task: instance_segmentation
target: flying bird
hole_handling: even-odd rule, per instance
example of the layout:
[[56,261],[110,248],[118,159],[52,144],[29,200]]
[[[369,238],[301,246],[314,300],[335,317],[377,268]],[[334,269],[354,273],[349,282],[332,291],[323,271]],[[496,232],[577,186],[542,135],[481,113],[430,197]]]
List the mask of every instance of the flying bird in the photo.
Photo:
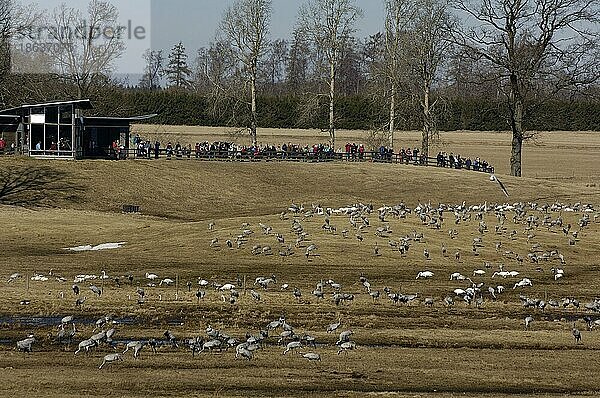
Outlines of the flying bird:
[[494,182],[494,181],[498,183],[501,189],[506,196],[507,197],[509,197],[508,191],[506,189],[503,183],[493,174],[491,174],[490,177],[490,181]]

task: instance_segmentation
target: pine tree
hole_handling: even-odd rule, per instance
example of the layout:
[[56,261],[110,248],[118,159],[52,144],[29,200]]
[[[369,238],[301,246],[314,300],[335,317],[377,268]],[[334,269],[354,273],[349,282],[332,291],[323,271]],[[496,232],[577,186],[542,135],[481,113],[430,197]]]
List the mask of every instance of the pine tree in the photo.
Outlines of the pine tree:
[[180,42],[174,46],[169,55],[169,62],[165,72],[170,87],[181,88],[187,88],[190,84],[192,72],[187,63],[187,56],[185,48],[182,42]]

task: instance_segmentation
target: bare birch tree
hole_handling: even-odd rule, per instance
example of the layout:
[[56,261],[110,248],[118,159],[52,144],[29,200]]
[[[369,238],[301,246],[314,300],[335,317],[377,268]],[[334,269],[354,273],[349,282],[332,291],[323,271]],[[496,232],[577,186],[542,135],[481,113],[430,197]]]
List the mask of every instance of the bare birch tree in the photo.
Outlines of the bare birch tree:
[[408,49],[409,64],[411,65],[410,80],[415,86],[415,92],[421,108],[423,121],[421,150],[422,156],[429,156],[429,150],[432,139],[438,136],[437,124],[436,120],[439,112],[439,98],[434,98],[433,91],[435,84],[439,82],[442,76],[442,69],[450,57],[451,42],[449,37],[453,24],[446,0],[415,0],[413,6],[414,13],[409,24]]
[[257,78],[259,62],[268,49],[268,43],[269,23],[271,11],[271,0],[237,0],[234,4],[227,8],[220,25],[224,40],[231,46],[234,56],[242,66],[241,71],[249,87],[250,95],[250,106],[251,116],[249,128],[253,146],[257,146],[257,138],[256,134],[257,124]]
[[[28,66],[31,54],[24,54],[24,50],[27,46],[17,46],[15,42],[28,36],[35,30],[36,22],[40,15],[35,6],[25,6],[13,0],[0,0],[0,103],[5,104],[11,102],[10,97],[14,97],[14,90],[10,87],[14,82],[11,75],[13,71],[22,71],[26,65]],[[16,59],[13,55],[17,55]]]
[[407,41],[407,31],[406,29],[414,14],[413,2],[409,0],[385,0],[385,31],[384,42],[385,46],[382,66],[383,74],[389,85],[389,112],[388,135],[388,144],[391,149],[394,145],[394,135],[396,127],[396,101],[399,87],[406,73],[405,67],[406,53],[405,49]]
[[121,56],[125,48],[120,27],[118,23],[118,9],[107,1],[95,0],[90,0],[86,16],[78,9],[68,7],[65,3],[55,9],[47,21],[48,33],[53,41],[57,42],[59,50],[51,53],[58,69],[65,79],[76,85],[78,98],[88,97],[91,88],[97,79],[103,79],[110,73],[113,62]]
[[0,0],[0,74],[5,74],[11,70],[11,41],[31,34],[34,29],[36,20],[39,18],[39,12],[31,6],[24,6],[13,0]]
[[484,69],[495,69],[500,89],[505,97],[507,108],[507,117],[512,133],[512,139],[510,163],[511,175],[522,176],[522,144],[534,135],[526,130],[524,123],[527,119],[527,107],[540,93],[541,85],[550,95],[566,88],[576,88],[596,82],[599,76],[598,57],[600,22],[600,3],[596,0],[450,0],[451,5],[463,16],[467,17],[464,25],[455,35],[455,42],[465,50],[464,55],[480,63]]
[[150,90],[154,90],[161,87],[160,80],[164,73],[164,58],[162,50],[153,50],[149,49],[144,53],[143,57],[146,63],[143,76],[140,80],[139,85],[142,88]]
[[301,6],[298,17],[298,27],[316,48],[315,50],[321,52],[325,58],[328,68],[327,80],[329,103],[329,124],[328,129],[331,147],[335,148],[335,110],[336,88],[336,79],[342,50],[355,31],[355,23],[362,14],[362,10],[356,6],[354,0],[310,0]]

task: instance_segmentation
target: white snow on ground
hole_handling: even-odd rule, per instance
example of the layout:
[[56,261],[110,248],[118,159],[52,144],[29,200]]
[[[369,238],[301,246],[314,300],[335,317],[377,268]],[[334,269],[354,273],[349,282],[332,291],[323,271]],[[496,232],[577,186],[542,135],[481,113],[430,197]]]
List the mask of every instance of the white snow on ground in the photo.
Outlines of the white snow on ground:
[[74,251],[78,252],[83,251],[94,251],[111,249],[115,249],[119,248],[125,244],[127,243],[125,242],[120,242],[116,243],[105,243],[94,246],[89,245],[85,245],[67,248],[63,248],[66,250]]

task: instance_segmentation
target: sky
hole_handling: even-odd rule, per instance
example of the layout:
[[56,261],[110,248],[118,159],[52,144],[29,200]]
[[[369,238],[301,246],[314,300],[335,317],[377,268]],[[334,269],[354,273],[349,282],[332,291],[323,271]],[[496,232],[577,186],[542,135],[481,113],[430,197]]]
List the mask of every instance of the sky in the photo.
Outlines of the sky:
[[[224,11],[229,6],[233,4],[234,0],[108,0],[119,9],[120,26],[126,26],[131,35],[127,35],[125,42],[127,48],[121,58],[115,62],[115,74],[140,74],[144,68],[143,54],[148,48],[162,49],[167,53],[177,42],[182,41],[187,50],[190,60],[192,60],[198,48],[207,46],[214,38]],[[290,39],[296,20],[298,9],[304,0],[272,0],[272,15],[270,29],[272,39],[279,38]],[[382,30],[383,21],[383,0],[354,0],[363,11],[363,17],[357,23],[357,36],[364,37]],[[21,0],[21,4],[37,4],[37,9],[46,10],[45,15],[51,15],[52,11],[66,0],[45,0],[36,2],[31,0]],[[85,12],[89,0],[67,0],[68,6],[80,9]],[[143,32],[143,34],[134,35],[136,27],[138,33]]]

